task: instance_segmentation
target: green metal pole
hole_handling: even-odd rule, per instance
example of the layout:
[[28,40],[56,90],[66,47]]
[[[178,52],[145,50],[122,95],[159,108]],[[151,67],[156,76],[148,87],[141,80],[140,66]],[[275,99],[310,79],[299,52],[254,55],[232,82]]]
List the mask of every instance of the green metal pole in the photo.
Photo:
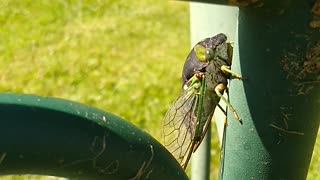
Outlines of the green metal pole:
[[109,113],[81,104],[74,102],[60,99],[20,94],[0,93],[0,175],[26,174],[49,175],[81,180],[126,179],[189,179],[186,175],[178,163],[170,153],[159,143],[149,135],[126,121]]
[[311,1],[288,1],[268,0],[258,6],[241,7],[239,14],[238,36],[235,45],[232,69],[248,79],[241,81],[232,81],[230,88],[230,101],[243,121],[243,126],[235,121],[231,113],[228,114],[228,123],[221,166],[220,179],[232,180],[237,179],[288,179],[293,180],[306,178],[311,157],[319,126],[320,116],[320,89],[319,84],[320,34],[318,29],[313,29],[308,26],[313,16],[310,11],[312,5]]

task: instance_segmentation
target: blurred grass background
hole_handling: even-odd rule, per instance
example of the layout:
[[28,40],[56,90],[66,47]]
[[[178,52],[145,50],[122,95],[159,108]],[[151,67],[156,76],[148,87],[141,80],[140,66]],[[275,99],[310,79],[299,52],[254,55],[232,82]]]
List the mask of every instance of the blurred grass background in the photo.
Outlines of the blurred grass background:
[[[189,4],[185,2],[154,0],[127,1],[123,0],[49,0],[36,1],[29,0],[0,0],[0,7],[0,92],[15,92],[57,97],[76,101],[96,107],[120,116],[146,131],[160,141],[162,140],[160,128],[163,116],[170,105],[179,94],[180,88],[182,66],[190,48],[189,29]],[[320,141],[317,141],[308,179],[320,179],[319,171],[320,167]],[[211,154],[212,159],[211,174],[212,179],[216,179],[218,171],[219,150],[217,136],[213,135]],[[0,179],[7,180],[51,179],[48,177],[21,176],[0,177]]]

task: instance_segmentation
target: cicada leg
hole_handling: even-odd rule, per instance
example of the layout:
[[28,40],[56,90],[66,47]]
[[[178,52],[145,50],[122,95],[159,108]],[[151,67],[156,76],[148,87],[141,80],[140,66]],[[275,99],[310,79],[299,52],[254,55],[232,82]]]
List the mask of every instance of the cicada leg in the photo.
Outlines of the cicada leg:
[[230,103],[228,101],[221,93],[222,92],[226,89],[226,86],[223,84],[222,83],[218,84],[215,88],[215,93],[225,102],[229,109],[233,112],[235,119],[241,123],[242,125],[242,122],[237,113]]
[[233,77],[237,78],[238,79],[243,79],[241,76],[234,72],[230,70],[230,66],[223,65],[222,64],[221,69],[224,73],[229,74]]
[[217,104],[218,108],[221,110],[225,117],[223,123],[225,127],[227,124],[227,113],[225,109],[219,104]]

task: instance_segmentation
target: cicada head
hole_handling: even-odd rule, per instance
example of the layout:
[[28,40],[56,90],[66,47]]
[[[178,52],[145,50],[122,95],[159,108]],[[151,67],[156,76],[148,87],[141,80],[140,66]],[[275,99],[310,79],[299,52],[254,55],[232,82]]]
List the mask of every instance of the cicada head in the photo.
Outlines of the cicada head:
[[[224,47],[224,46],[230,43],[226,43],[227,37],[223,34],[221,33],[217,35],[210,38],[207,38],[197,43],[191,51],[188,56],[186,60],[183,69],[182,76],[183,86],[195,73],[200,72],[205,72],[205,70],[208,65],[214,58],[218,56],[228,56],[228,53],[221,54],[223,53],[221,52],[228,49]],[[226,60],[227,61],[230,59],[227,57]],[[225,63],[228,64],[228,62]]]

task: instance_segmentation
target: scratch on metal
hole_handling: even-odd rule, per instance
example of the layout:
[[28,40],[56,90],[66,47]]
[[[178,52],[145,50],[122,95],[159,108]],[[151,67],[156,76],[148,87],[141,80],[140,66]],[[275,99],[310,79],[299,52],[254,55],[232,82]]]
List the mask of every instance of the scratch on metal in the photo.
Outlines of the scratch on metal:
[[[150,145],[151,156],[149,160],[148,161],[147,163],[145,160],[137,173],[134,177],[130,178],[130,180],[137,180],[141,179],[142,175],[145,173],[146,173],[147,168],[149,167],[154,157],[154,152],[153,147],[154,146]],[[147,174],[148,177],[152,172],[152,170],[150,170]]]
[[2,155],[0,157],[0,163],[1,165],[4,160],[7,154],[5,151],[3,154],[2,152]]

